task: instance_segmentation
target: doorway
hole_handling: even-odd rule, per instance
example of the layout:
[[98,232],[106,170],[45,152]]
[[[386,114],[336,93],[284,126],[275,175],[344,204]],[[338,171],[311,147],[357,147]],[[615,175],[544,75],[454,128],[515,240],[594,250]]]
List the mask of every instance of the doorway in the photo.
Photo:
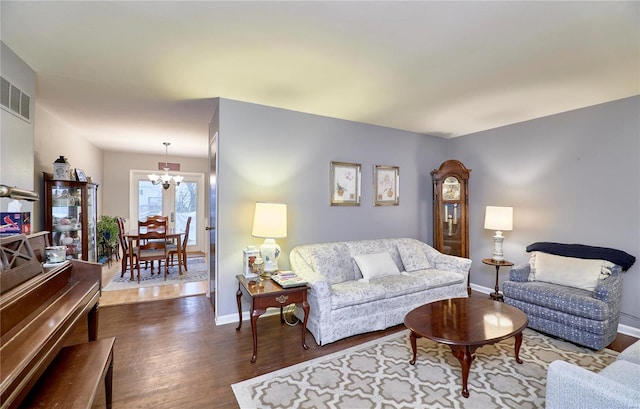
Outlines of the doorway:
[[187,218],[191,216],[192,220],[189,231],[189,238],[186,249],[187,252],[198,252],[205,253],[207,239],[204,235],[205,217],[206,212],[205,199],[204,174],[198,173],[172,172],[185,177],[179,186],[170,185],[168,189],[164,189],[161,184],[153,185],[147,176],[148,171],[130,170],[130,229],[136,220],[145,220],[148,216],[160,215],[168,218],[170,227],[179,230],[185,230]]

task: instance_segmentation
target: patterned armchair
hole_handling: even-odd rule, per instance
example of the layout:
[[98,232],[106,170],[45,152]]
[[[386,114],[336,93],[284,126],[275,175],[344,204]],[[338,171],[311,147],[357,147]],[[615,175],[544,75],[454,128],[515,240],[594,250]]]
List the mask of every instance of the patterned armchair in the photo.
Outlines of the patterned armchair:
[[[549,276],[536,278],[535,265],[533,258],[530,263],[514,267],[510,272],[509,280],[503,284],[504,301],[522,310],[529,317],[529,327],[596,350],[601,350],[611,343],[616,336],[621,308],[622,285],[621,266],[613,263],[595,259],[597,252],[589,253],[590,262],[600,262],[606,265],[606,275],[596,272],[592,282],[593,288],[572,283],[580,280],[580,271],[567,263],[579,263],[582,259],[575,257],[584,253],[570,253],[570,257],[561,256],[567,271],[562,269],[562,263],[551,267],[552,272]],[[631,261],[613,258],[625,266],[626,270],[636,259],[624,253]],[[585,250],[602,248],[579,245],[560,245],[564,246],[578,246]],[[571,247],[561,247],[552,257],[571,249]],[[536,251],[535,243],[528,247],[526,251]],[[585,282],[590,280],[584,277]]]

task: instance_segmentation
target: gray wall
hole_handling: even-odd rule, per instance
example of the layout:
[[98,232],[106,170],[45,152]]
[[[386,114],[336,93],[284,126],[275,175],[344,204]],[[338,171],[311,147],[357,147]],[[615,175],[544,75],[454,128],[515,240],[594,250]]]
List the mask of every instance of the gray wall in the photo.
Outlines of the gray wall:
[[[130,170],[157,170],[159,161],[165,161],[165,155],[153,155],[128,152],[104,151],[104,175],[100,188],[103,192],[102,211],[99,215],[119,216],[129,220]],[[180,172],[207,173],[207,158],[198,158],[167,155],[167,162],[180,163]],[[203,140],[202,150],[206,153],[207,145]],[[158,141],[158,145],[162,145],[162,141]]]
[[[481,264],[480,259],[490,256],[493,247],[492,232],[483,230],[485,205],[514,206],[514,230],[505,234],[505,258],[518,264],[528,262],[525,246],[537,241],[549,241],[584,244],[616,248],[640,258],[640,97],[633,97],[452,139],[449,143],[449,153],[472,169],[470,184],[470,256],[474,261],[471,278],[472,283],[493,288],[495,277],[495,268]],[[627,272],[623,273],[624,284],[621,323],[640,329],[640,260]],[[507,269],[502,269],[500,281],[508,279]]]
[[[35,183],[34,172],[34,130],[35,116],[34,107],[36,95],[36,76],[34,71],[8,47],[0,41],[1,52],[0,57],[0,71],[3,77],[16,86],[31,97],[30,106],[31,119],[30,123],[3,109],[0,109],[1,132],[0,137],[0,184],[38,191]],[[34,228],[33,223],[34,209],[33,202],[22,201],[22,211],[32,213],[32,228]],[[7,211],[8,204],[13,199],[1,198],[0,203],[0,211]]]
[[[229,100],[221,99],[219,107],[218,228],[218,316],[234,316],[237,312],[235,293],[237,289],[236,274],[242,273],[242,249],[249,245],[260,245],[262,240],[251,236],[253,213],[256,201],[282,202],[288,205],[288,237],[277,241],[284,251],[280,258],[280,268],[289,268],[288,256],[290,249],[296,245],[305,243],[389,237],[413,237],[431,243],[431,171],[445,159],[447,140],[414,133]],[[360,207],[338,207],[329,205],[329,165],[332,160],[362,164],[362,194]],[[400,166],[400,205],[395,207],[374,207],[372,193],[372,166],[377,165]]]

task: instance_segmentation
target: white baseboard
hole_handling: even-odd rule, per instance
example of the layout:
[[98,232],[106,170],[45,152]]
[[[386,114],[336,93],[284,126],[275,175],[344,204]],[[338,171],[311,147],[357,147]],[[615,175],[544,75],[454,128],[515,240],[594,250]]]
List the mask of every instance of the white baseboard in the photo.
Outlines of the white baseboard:
[[[619,324],[617,332],[623,334],[639,338],[640,338],[640,328],[631,327],[627,325]],[[471,285],[472,290],[487,294],[494,292],[494,289],[474,284]]]
[[[238,322],[238,312],[222,316],[217,316],[215,319],[216,326],[234,323],[237,324]],[[275,314],[279,314],[279,310],[275,308],[269,310],[259,317],[270,316]],[[242,316],[242,321],[250,321],[250,311],[243,311]]]

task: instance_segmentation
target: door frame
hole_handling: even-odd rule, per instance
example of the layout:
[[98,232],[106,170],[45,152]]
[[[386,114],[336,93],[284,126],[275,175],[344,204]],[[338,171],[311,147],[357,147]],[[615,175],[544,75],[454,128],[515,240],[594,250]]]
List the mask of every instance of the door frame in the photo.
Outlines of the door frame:
[[[207,254],[208,239],[205,235],[203,229],[208,218],[204,213],[208,213],[208,209],[205,205],[205,188],[204,184],[205,178],[205,173],[187,172],[178,172],[172,171],[172,174],[182,175],[187,181],[196,181],[198,197],[197,204],[196,220],[192,221],[192,227],[196,227],[191,230],[195,235],[197,245],[193,246],[187,247],[186,251],[198,251]],[[137,180],[146,178],[152,171],[131,169],[129,172],[129,229],[134,227],[133,221],[137,220],[138,199],[139,195],[138,189]],[[174,192],[175,196],[175,188],[171,187],[168,191]],[[165,200],[163,194],[163,205]],[[174,199],[169,202],[175,202]]]

